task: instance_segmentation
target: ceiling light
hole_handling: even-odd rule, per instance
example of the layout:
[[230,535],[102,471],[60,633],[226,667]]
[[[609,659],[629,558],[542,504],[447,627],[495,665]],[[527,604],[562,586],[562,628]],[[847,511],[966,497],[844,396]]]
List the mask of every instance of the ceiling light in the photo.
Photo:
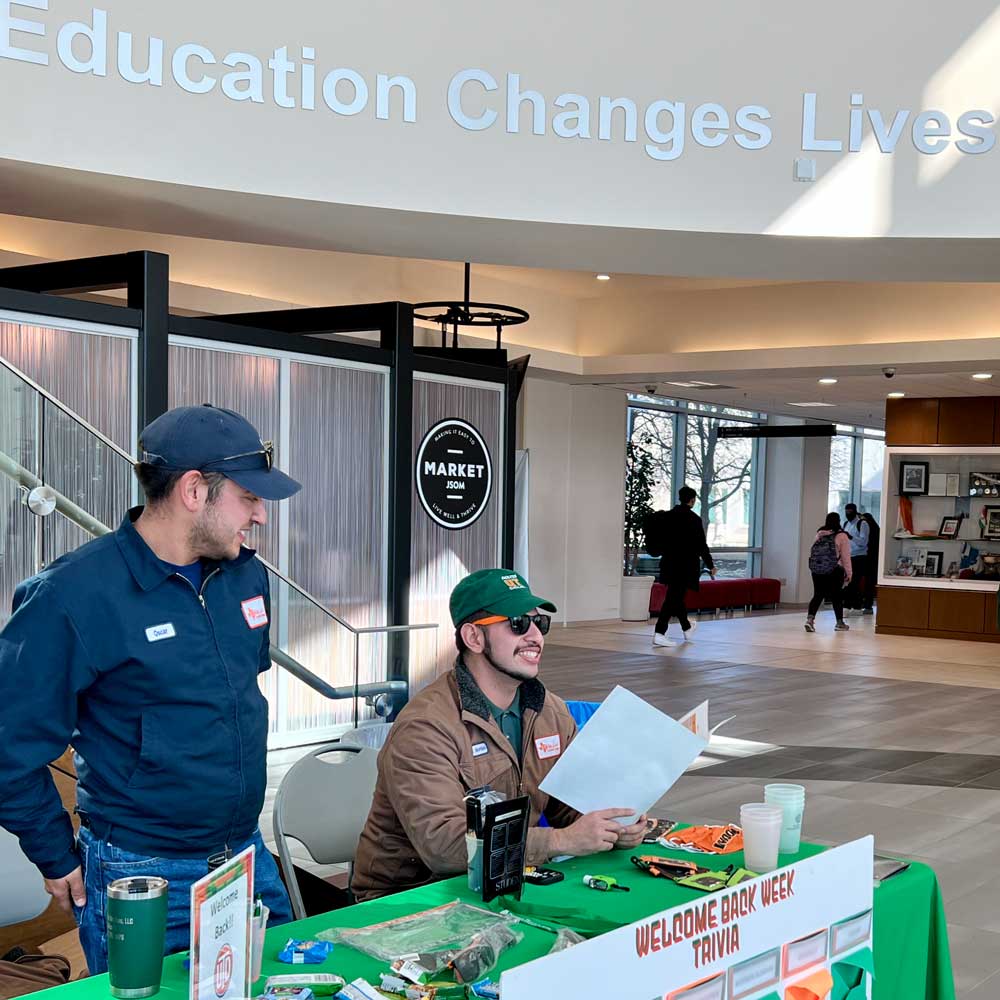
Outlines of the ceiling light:
[[692,385],[702,387],[718,387],[718,384],[705,381],[696,380],[692,380]]
[[834,385],[838,383],[838,379],[833,377],[827,377],[821,378],[817,382],[821,385]]
[[698,383],[689,381],[667,381],[665,384],[671,385],[676,387],[689,388],[694,388],[698,387]]
[[611,279],[611,275],[606,273],[600,273],[596,275],[596,280],[601,281],[608,281]]
[[832,407],[836,405],[828,402],[813,401],[809,402],[794,402],[787,404],[791,406],[802,407]]
[[992,379],[993,375],[992,373],[977,373],[970,376],[975,380],[982,381],[986,381]]
[[887,398],[892,399],[899,399],[905,397],[905,392],[891,392],[887,394]]

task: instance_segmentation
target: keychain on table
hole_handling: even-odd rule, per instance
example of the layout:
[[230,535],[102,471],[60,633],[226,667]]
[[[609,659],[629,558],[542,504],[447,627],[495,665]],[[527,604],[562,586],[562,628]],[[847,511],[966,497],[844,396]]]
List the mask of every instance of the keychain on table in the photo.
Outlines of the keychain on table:
[[584,875],[582,880],[584,884],[593,889],[606,892],[611,890],[626,891],[630,891],[629,887],[619,884],[617,879],[609,876],[593,875]]

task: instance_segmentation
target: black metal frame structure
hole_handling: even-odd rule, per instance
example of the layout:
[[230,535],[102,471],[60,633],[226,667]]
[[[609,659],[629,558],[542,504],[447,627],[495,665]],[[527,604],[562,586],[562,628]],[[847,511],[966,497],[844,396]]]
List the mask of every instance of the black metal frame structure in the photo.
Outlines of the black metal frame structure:
[[[413,382],[417,372],[497,383],[505,386],[503,420],[504,477],[499,493],[503,506],[501,559],[508,567],[513,561],[514,517],[514,479],[517,402],[527,366],[527,357],[509,364],[503,349],[426,348],[414,346],[414,305],[396,301],[367,304],[295,309],[201,317],[178,316],[169,312],[169,258],[147,250],[116,255],[0,268],[0,309],[124,327],[138,330],[138,392],[140,428],[168,409],[169,347],[170,335],[280,351],[289,351],[382,366],[390,370],[388,615],[390,624],[408,624],[413,470]],[[406,679],[407,633],[398,633],[389,654],[389,679]],[[74,297],[124,288],[124,305]],[[356,335],[378,333],[378,343],[356,339]]]

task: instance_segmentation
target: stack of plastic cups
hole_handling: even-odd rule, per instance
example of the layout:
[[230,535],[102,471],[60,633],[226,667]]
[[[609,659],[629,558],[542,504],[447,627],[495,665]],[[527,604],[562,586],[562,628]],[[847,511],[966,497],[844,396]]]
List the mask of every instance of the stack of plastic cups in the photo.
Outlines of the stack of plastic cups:
[[788,784],[770,784],[765,786],[765,803],[781,806],[784,817],[780,842],[780,853],[785,854],[795,853],[799,852],[804,809],[805,789],[802,785]]
[[763,874],[774,870],[778,865],[779,844],[783,825],[783,811],[781,806],[759,803],[742,804],[740,811],[740,822],[743,832],[745,867],[758,874]]

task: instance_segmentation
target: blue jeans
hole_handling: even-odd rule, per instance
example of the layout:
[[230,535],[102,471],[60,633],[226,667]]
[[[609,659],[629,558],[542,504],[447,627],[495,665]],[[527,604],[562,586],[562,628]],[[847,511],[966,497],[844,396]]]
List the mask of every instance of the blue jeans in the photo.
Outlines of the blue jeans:
[[[208,865],[205,859],[173,859],[149,857],[129,852],[96,838],[87,828],[80,828],[78,846],[86,892],[85,907],[73,907],[79,928],[81,944],[91,975],[107,972],[106,888],[113,880],[131,876],[161,876],[169,881],[167,923],[164,955],[187,950],[190,943],[190,892],[192,884],[208,873]],[[268,927],[292,920],[290,902],[272,855],[266,848],[258,830],[246,843],[232,846],[234,854],[253,844],[255,848],[254,893],[259,893],[270,910]]]

